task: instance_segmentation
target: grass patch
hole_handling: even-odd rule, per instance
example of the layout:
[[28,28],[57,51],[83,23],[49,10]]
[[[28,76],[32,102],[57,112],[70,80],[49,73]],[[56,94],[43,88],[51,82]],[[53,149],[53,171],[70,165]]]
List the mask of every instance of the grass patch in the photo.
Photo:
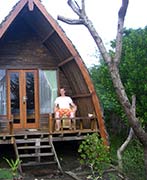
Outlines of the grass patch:
[[[123,163],[123,170],[126,175],[131,179],[136,180],[145,180],[144,160],[143,149],[142,144],[141,146],[140,142],[136,139],[133,139],[129,144],[124,152],[122,157]],[[121,136],[114,136],[110,138],[111,146],[110,151],[112,160],[114,165],[117,165],[117,150],[121,145],[124,142],[125,138]]]
[[2,179],[4,180],[8,179],[12,179],[13,177],[11,170],[7,169],[0,168],[0,179],[2,180]]

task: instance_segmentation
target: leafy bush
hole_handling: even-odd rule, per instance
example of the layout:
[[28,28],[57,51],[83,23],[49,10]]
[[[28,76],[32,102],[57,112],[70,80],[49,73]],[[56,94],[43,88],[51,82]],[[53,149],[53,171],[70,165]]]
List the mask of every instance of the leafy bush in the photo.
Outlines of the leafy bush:
[[128,147],[124,153],[123,157],[124,171],[130,179],[137,180],[145,180],[145,175],[144,162],[143,157],[144,159],[143,150],[143,149],[141,145],[138,140],[134,140],[134,141],[130,143]]
[[88,134],[85,139],[86,140],[83,140],[79,147],[78,153],[79,151],[81,159],[80,161],[82,165],[83,164],[84,164],[90,167],[91,171],[91,176],[93,179],[97,179],[97,174],[98,172],[100,177],[101,177],[104,171],[110,164],[110,154],[107,146],[105,144],[104,146],[103,140],[98,136],[99,135],[95,133],[91,135]]

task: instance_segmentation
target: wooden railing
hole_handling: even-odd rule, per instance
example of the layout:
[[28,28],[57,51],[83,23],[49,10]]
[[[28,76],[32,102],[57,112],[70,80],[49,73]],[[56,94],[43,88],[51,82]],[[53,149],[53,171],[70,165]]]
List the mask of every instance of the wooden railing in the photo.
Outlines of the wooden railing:
[[[66,117],[62,118],[54,118],[52,114],[50,114],[49,117],[49,130],[48,128],[49,133],[56,133],[55,127],[56,121],[56,120],[60,120],[61,122],[61,128],[59,132],[61,132],[62,133],[66,131],[66,132],[69,131],[69,133],[74,132],[84,132],[88,131],[86,132],[98,131],[98,127],[97,118],[95,116],[89,117],[78,117],[70,118]],[[71,121],[71,123],[68,123],[71,124],[71,126],[69,124],[69,127],[67,126],[65,126],[66,121]],[[87,120],[88,122],[87,128],[85,128],[84,121]]]
[[8,119],[6,115],[0,115],[0,132],[3,131],[9,133],[11,135],[13,135],[14,131],[13,124],[13,117],[12,115],[10,119]]

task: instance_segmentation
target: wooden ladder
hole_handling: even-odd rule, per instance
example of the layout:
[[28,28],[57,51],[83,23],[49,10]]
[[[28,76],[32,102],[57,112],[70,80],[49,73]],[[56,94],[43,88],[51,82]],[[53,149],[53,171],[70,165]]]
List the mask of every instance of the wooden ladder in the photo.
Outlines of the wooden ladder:
[[51,165],[56,164],[61,172],[63,173],[61,166],[52,141],[52,137],[51,136],[44,138],[45,137],[36,138],[35,136],[32,138],[33,137],[29,138],[29,137],[22,139],[15,139],[14,143],[14,147],[16,155],[16,156],[21,162],[19,169],[20,173],[22,173],[22,167],[31,166],[32,166]]

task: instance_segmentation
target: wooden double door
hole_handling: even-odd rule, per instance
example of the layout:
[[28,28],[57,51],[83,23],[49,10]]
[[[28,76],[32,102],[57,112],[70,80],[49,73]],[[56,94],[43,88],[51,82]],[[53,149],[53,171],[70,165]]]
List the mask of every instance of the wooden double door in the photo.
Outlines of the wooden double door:
[[9,118],[12,114],[13,115],[14,121],[14,128],[22,128],[26,129],[33,128],[38,128],[39,120],[39,107],[38,78],[38,74],[37,70],[8,70],[7,73],[7,100],[8,108],[7,106],[8,112],[8,114]]

